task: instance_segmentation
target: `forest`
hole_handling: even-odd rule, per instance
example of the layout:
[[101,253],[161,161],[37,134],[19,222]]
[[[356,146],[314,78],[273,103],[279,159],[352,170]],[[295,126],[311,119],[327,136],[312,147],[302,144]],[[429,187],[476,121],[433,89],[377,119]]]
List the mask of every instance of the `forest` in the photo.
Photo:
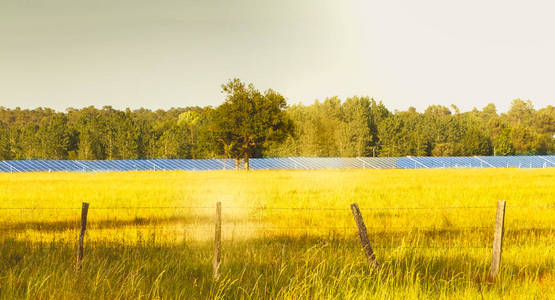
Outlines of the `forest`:
[[[261,99],[276,99],[275,113],[264,112],[272,116],[281,114],[280,137],[272,139],[263,134],[256,140],[244,141],[245,149],[240,155],[231,150],[236,144],[232,138],[227,144],[222,137],[221,128],[234,129],[236,125],[221,122],[226,118],[235,118],[232,112],[219,109],[232,99],[235,91],[230,80],[227,101],[219,107],[189,107],[161,110],[135,109],[119,110],[109,106],[97,108],[91,106],[79,109],[69,108],[63,113],[48,108],[26,109],[0,107],[0,160],[41,159],[70,159],[93,160],[160,158],[188,158],[243,157],[276,157],[299,156],[314,157],[427,156],[518,155],[555,153],[555,107],[550,106],[535,110],[531,101],[515,99],[506,113],[499,113],[494,104],[463,113],[454,105],[449,106],[431,105],[422,114],[411,107],[404,111],[390,111],[384,104],[369,97],[354,96],[343,100],[335,96],[309,105],[297,104],[287,106],[282,96],[270,90],[262,94],[250,86],[238,85],[244,91],[248,90]],[[256,115],[265,113],[255,110],[249,114]],[[265,131],[257,128],[251,126],[251,130]],[[224,132],[225,136],[230,137],[231,132]],[[275,123],[274,118],[265,121]],[[261,147],[249,147],[255,144]]]

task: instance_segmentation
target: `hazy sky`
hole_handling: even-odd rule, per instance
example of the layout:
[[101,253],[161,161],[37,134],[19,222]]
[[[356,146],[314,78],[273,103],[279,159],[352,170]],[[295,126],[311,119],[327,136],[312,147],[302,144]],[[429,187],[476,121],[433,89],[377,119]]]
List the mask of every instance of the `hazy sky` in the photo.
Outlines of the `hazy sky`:
[[396,1],[264,1],[256,0],[212,1],[161,1],[0,0],[0,106],[30,108],[41,106],[64,110],[68,107],[98,106],[164,108],[197,105],[219,105],[223,100],[219,85],[234,77],[253,83],[260,89],[272,88],[283,94],[290,104],[299,102],[308,103],[331,96],[367,95],[383,101],[388,108],[404,110],[413,105],[421,111],[430,104],[457,105],[464,111],[494,102],[504,112],[511,100],[518,97],[532,100],[536,108],[555,104],[555,5],[550,1],[448,1],[444,0]]

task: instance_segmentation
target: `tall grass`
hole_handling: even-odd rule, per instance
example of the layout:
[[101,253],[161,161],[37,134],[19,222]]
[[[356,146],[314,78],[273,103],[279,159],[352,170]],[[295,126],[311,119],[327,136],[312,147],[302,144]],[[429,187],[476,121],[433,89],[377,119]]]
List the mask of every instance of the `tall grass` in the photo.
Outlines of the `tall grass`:
[[[123,299],[158,298],[169,299],[238,298],[289,299],[310,298],[325,299],[348,298],[358,299],[379,298],[553,298],[555,294],[555,168],[530,170],[519,169],[447,170],[376,170],[166,172],[78,173],[26,173],[0,174],[0,298],[59,299],[94,298]],[[507,200],[506,227],[501,274],[495,282],[486,281],[490,263],[496,200]],[[356,201],[362,210],[380,266],[372,271],[365,261],[349,206]],[[223,260],[221,280],[213,281],[211,271],[214,205],[221,200],[223,208]],[[81,202],[90,202],[89,221],[85,243],[85,259],[80,271],[74,269]]]

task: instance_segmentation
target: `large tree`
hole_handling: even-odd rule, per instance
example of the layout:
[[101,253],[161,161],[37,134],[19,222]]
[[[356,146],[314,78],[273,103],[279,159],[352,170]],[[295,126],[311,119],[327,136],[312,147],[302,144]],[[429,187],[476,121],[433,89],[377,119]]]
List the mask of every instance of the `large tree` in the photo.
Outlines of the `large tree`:
[[213,131],[214,137],[224,153],[229,157],[235,158],[237,168],[240,159],[244,159],[244,169],[249,170],[249,158],[262,156],[262,151],[272,144],[282,142],[292,131],[292,123],[285,111],[287,105],[284,97],[271,89],[261,94],[252,84],[246,85],[238,79],[233,79],[226,84],[222,85],[222,91],[226,96],[225,102],[215,110],[214,126]]

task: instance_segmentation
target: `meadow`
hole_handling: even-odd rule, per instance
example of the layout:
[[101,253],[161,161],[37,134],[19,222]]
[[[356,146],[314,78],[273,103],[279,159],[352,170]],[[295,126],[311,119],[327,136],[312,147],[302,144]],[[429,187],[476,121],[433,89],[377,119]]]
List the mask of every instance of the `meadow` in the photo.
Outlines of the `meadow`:
[[[440,298],[494,299],[499,298],[554,299],[555,293],[555,168],[540,169],[497,169],[253,171],[67,173],[0,173],[0,299],[153,299],[299,299]],[[499,199],[507,201],[501,274],[493,283],[487,280],[491,259],[496,203]],[[349,205],[359,203],[379,265],[375,271],[371,269],[364,256]],[[212,278],[215,202],[222,202],[223,234],[221,276],[218,281]],[[83,261],[80,271],[75,268],[77,242],[82,201],[90,203]]]

